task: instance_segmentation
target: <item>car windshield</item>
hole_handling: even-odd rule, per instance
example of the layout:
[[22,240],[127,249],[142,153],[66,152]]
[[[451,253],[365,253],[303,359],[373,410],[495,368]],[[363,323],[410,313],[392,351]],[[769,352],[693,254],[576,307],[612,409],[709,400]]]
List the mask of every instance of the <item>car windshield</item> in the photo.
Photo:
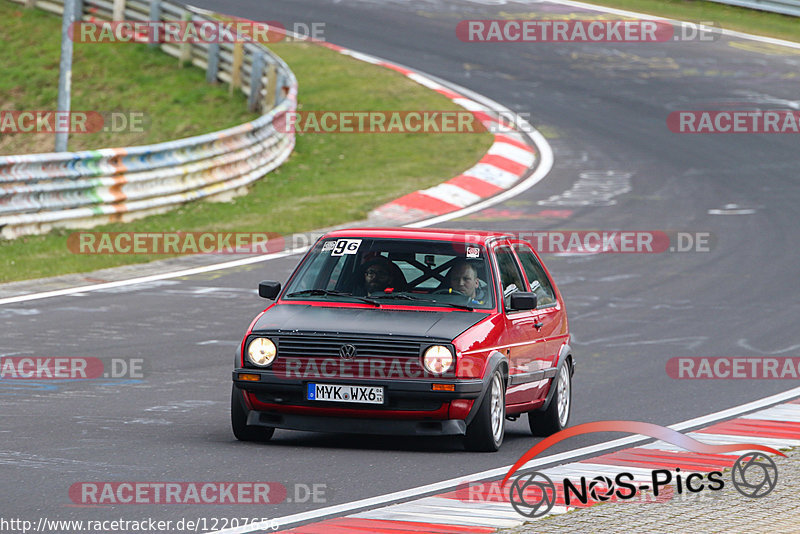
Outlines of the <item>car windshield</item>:
[[461,309],[490,309],[495,306],[491,278],[484,246],[461,242],[411,240],[347,238],[320,240],[303,263],[298,273],[289,283],[283,298],[291,300],[314,300],[336,302],[365,302],[375,305],[454,307]]

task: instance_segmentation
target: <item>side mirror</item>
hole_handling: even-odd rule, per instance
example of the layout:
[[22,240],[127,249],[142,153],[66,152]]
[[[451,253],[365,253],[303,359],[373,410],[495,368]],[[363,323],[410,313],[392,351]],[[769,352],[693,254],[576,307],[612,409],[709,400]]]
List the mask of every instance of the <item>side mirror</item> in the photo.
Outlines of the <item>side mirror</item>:
[[513,310],[529,310],[537,308],[537,297],[535,293],[529,292],[522,292],[518,291],[511,294],[510,297],[510,308]]
[[277,297],[280,292],[281,288],[280,282],[266,280],[268,281],[260,281],[258,288],[258,292],[260,297],[268,299],[273,300]]

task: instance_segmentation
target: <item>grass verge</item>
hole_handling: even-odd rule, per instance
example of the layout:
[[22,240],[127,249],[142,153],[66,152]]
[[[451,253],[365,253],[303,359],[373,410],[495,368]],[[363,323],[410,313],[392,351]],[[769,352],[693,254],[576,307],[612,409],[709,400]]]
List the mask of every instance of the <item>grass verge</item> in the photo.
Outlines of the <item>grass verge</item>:
[[[69,135],[69,150],[73,151],[98,148],[149,144],[201,134],[229,127],[254,119],[257,115],[247,111],[246,97],[238,91],[230,95],[226,86],[206,84],[203,70],[189,66],[179,68],[177,59],[143,45],[132,45],[124,43],[86,44],[74,43],[71,109],[78,111],[119,112],[127,111],[142,114],[145,120],[140,132],[103,132]],[[61,32],[61,18],[37,9],[27,9],[18,4],[0,0],[0,110],[55,110],[57,103]],[[54,135],[42,132],[0,135],[0,155],[50,152],[54,151]]]
[[725,29],[749,33],[792,41],[800,42],[800,18],[701,0],[588,0],[588,3],[692,22],[711,21]]
[[[227,203],[202,202],[189,204],[165,214],[153,216],[126,224],[112,224],[96,227],[92,231],[121,231],[154,232],[185,231],[300,232],[364,218],[370,209],[408,192],[440,183],[473,165],[491,145],[492,135],[483,134],[312,134],[298,135],[295,152],[287,163],[255,184],[248,195]],[[301,107],[306,110],[462,110],[444,97],[409,80],[399,73],[364,63],[317,46],[299,43],[283,43],[273,47],[291,66],[299,81]],[[22,280],[144,262],[167,257],[142,255],[76,255],[67,250],[67,237],[74,230],[58,230],[43,236],[30,236],[0,242],[0,281]],[[200,90],[210,89],[203,83],[198,83]],[[195,112],[186,121],[203,114]],[[122,81],[114,82],[103,79],[109,86]],[[41,65],[28,68],[39,70]]]

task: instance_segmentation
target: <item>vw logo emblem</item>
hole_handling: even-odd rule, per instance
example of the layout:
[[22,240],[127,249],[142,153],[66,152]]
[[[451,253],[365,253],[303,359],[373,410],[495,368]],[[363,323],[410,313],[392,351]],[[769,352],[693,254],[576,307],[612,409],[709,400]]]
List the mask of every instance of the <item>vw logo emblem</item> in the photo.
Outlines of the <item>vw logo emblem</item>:
[[357,350],[355,346],[351,344],[346,344],[341,346],[339,350],[339,354],[342,359],[349,360],[354,358],[357,354]]

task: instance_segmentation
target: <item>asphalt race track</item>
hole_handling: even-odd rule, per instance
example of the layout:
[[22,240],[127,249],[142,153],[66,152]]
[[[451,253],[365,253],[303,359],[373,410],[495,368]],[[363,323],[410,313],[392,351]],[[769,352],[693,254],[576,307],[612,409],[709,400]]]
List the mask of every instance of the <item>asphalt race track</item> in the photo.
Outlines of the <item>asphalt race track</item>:
[[[544,255],[566,301],[577,361],[572,424],[608,419],[629,419],[667,425],[727,408],[795,387],[796,380],[674,380],[664,372],[667,359],[678,356],[797,356],[800,349],[797,319],[800,314],[797,207],[799,203],[797,137],[773,134],[703,135],[676,134],[667,129],[667,114],[680,109],[796,109],[800,51],[727,36],[713,42],[516,44],[466,43],[457,40],[454,27],[462,19],[527,18],[582,10],[550,3],[424,1],[294,0],[196,0],[196,5],[258,20],[325,23],[326,40],[407,65],[471,89],[523,114],[548,137],[556,159],[548,178],[515,199],[441,226],[526,232],[537,230],[671,230],[712,233],[711,251],[652,254]],[[253,291],[261,279],[285,280],[299,258],[295,256],[209,274],[1,306],[2,355],[142,358],[143,380],[0,381],[0,478],[3,482],[2,516],[92,519],[276,517],[378,495],[511,464],[534,443],[524,418],[507,425],[506,441],[498,454],[464,453],[458,440],[335,435],[278,430],[269,445],[235,442],[229,426],[230,369],[241,337],[251,318],[266,305]],[[69,486],[82,481],[275,481],[290,487],[290,501],[269,506],[149,505],[86,506],[70,501]],[[605,175],[614,183],[612,198],[563,197],[578,181]],[[563,441],[553,451],[573,449],[619,436],[598,434]],[[316,503],[292,494],[293,485],[325,484]]]

